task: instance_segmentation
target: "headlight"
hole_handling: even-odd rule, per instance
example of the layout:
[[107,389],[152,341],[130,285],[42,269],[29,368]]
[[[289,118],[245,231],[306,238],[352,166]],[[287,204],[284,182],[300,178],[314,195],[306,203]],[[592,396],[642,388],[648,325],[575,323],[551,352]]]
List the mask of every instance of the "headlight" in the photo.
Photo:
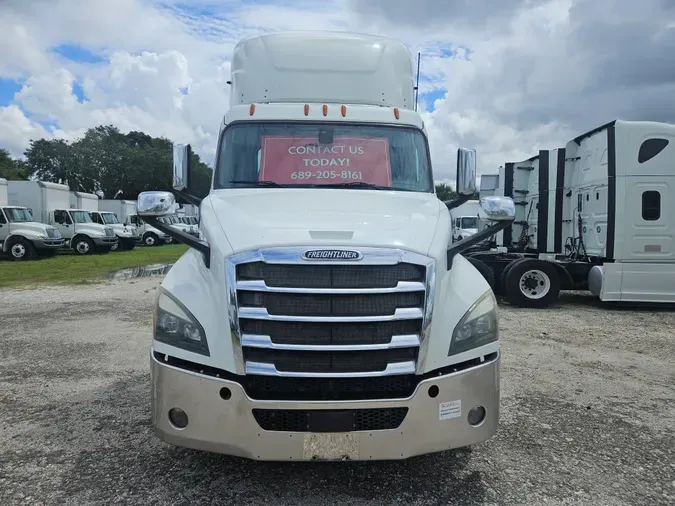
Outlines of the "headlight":
[[492,291],[488,289],[471,307],[465,314],[454,329],[449,350],[448,355],[454,355],[492,342],[497,341],[499,336],[497,308],[497,302]]
[[209,356],[209,351],[204,330],[197,320],[183,305],[166,291],[160,289],[156,303],[154,323],[154,339],[161,342],[189,351]]

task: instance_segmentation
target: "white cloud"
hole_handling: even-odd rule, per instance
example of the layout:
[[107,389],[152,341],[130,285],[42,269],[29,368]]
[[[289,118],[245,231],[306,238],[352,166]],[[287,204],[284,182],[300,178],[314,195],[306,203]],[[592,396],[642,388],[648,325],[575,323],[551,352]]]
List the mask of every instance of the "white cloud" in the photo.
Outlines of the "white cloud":
[[[556,148],[575,135],[616,117],[662,120],[675,120],[675,73],[669,59],[675,50],[674,9],[657,0],[644,0],[642,8],[625,0],[572,0],[513,0],[475,1],[419,0],[413,4],[400,0],[255,1],[175,0],[6,0],[0,6],[0,78],[26,79],[12,103],[0,109],[0,145],[20,156],[31,138],[55,136],[70,139],[101,123],[113,123],[124,131],[135,129],[193,144],[195,150],[208,160],[213,158],[219,125],[228,103],[229,56],[237,39],[265,30],[308,29],[349,30],[387,35],[406,42],[413,53],[423,52],[421,93],[448,90],[444,97],[434,101],[435,111],[423,114],[430,141],[437,180],[453,179],[457,146],[477,148],[480,172],[494,172],[500,164],[530,157],[540,148]],[[75,62],[53,52],[61,44],[79,46],[99,57],[91,63]],[[79,102],[73,86],[83,89],[87,101]],[[428,108],[423,95],[420,110]]]

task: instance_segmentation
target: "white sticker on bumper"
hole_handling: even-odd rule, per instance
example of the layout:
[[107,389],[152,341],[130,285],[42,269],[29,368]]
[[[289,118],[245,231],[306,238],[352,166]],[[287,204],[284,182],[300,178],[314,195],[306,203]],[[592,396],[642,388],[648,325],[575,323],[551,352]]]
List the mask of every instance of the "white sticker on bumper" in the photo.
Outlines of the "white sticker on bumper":
[[461,400],[457,400],[439,404],[439,420],[445,420],[455,418],[461,416]]

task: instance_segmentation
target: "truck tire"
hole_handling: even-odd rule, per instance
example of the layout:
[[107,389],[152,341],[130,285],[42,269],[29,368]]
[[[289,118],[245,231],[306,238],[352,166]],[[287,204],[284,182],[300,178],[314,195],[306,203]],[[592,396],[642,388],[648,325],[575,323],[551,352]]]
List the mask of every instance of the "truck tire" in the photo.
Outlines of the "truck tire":
[[551,304],[558,296],[560,290],[561,282],[556,267],[549,262],[543,260],[526,258],[515,261],[506,274],[505,283],[505,288],[510,302],[519,307],[536,308],[543,308]]
[[95,246],[93,242],[89,237],[83,236],[77,236],[72,242],[72,248],[75,253],[81,255],[94,254]]
[[136,245],[134,240],[132,239],[127,239],[125,238],[124,240],[120,240],[118,244],[119,244],[119,249],[123,251],[130,251],[134,249]]
[[145,234],[143,238],[143,243],[147,246],[155,246],[159,244],[159,240],[156,234],[155,234],[151,232]]
[[517,263],[521,261],[526,260],[526,258],[518,258],[513,260],[509,263],[507,265],[503,270],[500,277],[500,293],[507,294],[506,287],[506,277],[511,268]]
[[494,292],[495,277],[492,268],[482,261],[476,258],[468,257],[467,259],[480,273],[488,283]]
[[19,237],[12,241],[8,249],[9,256],[16,261],[26,260],[30,260],[34,258],[35,254],[35,250],[32,243],[23,237]]

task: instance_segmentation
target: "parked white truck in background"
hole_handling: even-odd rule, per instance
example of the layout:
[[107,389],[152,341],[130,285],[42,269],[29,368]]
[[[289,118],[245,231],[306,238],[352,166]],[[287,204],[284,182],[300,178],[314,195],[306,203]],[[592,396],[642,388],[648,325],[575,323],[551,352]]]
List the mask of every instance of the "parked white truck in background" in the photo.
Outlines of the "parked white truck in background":
[[65,242],[56,228],[42,223],[35,222],[30,210],[22,206],[9,206],[8,189],[8,183],[6,179],[0,178],[0,252],[7,255],[14,260],[30,260],[36,256],[45,257],[50,257],[54,255],[57,249],[62,247]]
[[473,251],[470,258],[493,283],[493,287],[507,296],[512,303],[530,307],[546,307],[556,299],[560,290],[588,290],[602,301],[621,302],[674,303],[675,297],[675,124],[617,120],[580,135],[566,144],[565,148],[540,151],[538,155],[525,162],[506,164],[500,184],[506,196],[518,196],[515,224],[505,230],[503,244],[509,252]]
[[173,239],[170,235],[147,223],[136,214],[132,214],[127,217],[125,224],[133,226],[137,229],[140,242],[146,246],[154,246],[172,243]]
[[102,225],[111,227],[114,231],[118,239],[118,243],[112,247],[112,252],[118,249],[125,250],[133,250],[138,242],[140,242],[140,236],[136,227],[132,225],[126,225],[120,222],[115,213],[107,211],[89,211],[89,215],[93,222]]
[[470,236],[478,232],[480,220],[479,214],[480,208],[480,204],[478,200],[469,200],[450,211],[452,222],[452,235],[453,241],[458,241]]
[[54,183],[38,181],[8,181],[8,195],[10,204],[26,206],[31,209],[35,218],[58,229],[61,235],[66,241],[66,245],[79,254],[89,254],[95,251],[108,252],[117,243],[117,239],[112,228],[94,223],[85,209],[70,209],[71,201],[69,186]]
[[[250,37],[236,45],[232,61],[231,105],[221,125],[212,189],[199,205],[201,240],[159,222],[156,218],[174,213],[177,205],[170,192],[142,192],[138,199],[138,216],[191,246],[166,275],[157,294],[151,355],[153,425],[158,437],[173,444],[263,460],[363,460],[398,459],[477,443],[493,436],[498,424],[500,390],[497,304],[488,283],[460,252],[509,223],[515,214],[512,200],[492,196],[482,201],[484,213],[498,222],[489,231],[452,243],[450,210],[469,198],[476,189],[476,152],[458,149],[457,200],[443,203],[436,197],[425,128],[414,104],[413,61],[405,45],[382,37],[332,32],[289,32]],[[199,203],[188,191],[190,180],[189,147],[174,146],[174,187],[176,198]]]

